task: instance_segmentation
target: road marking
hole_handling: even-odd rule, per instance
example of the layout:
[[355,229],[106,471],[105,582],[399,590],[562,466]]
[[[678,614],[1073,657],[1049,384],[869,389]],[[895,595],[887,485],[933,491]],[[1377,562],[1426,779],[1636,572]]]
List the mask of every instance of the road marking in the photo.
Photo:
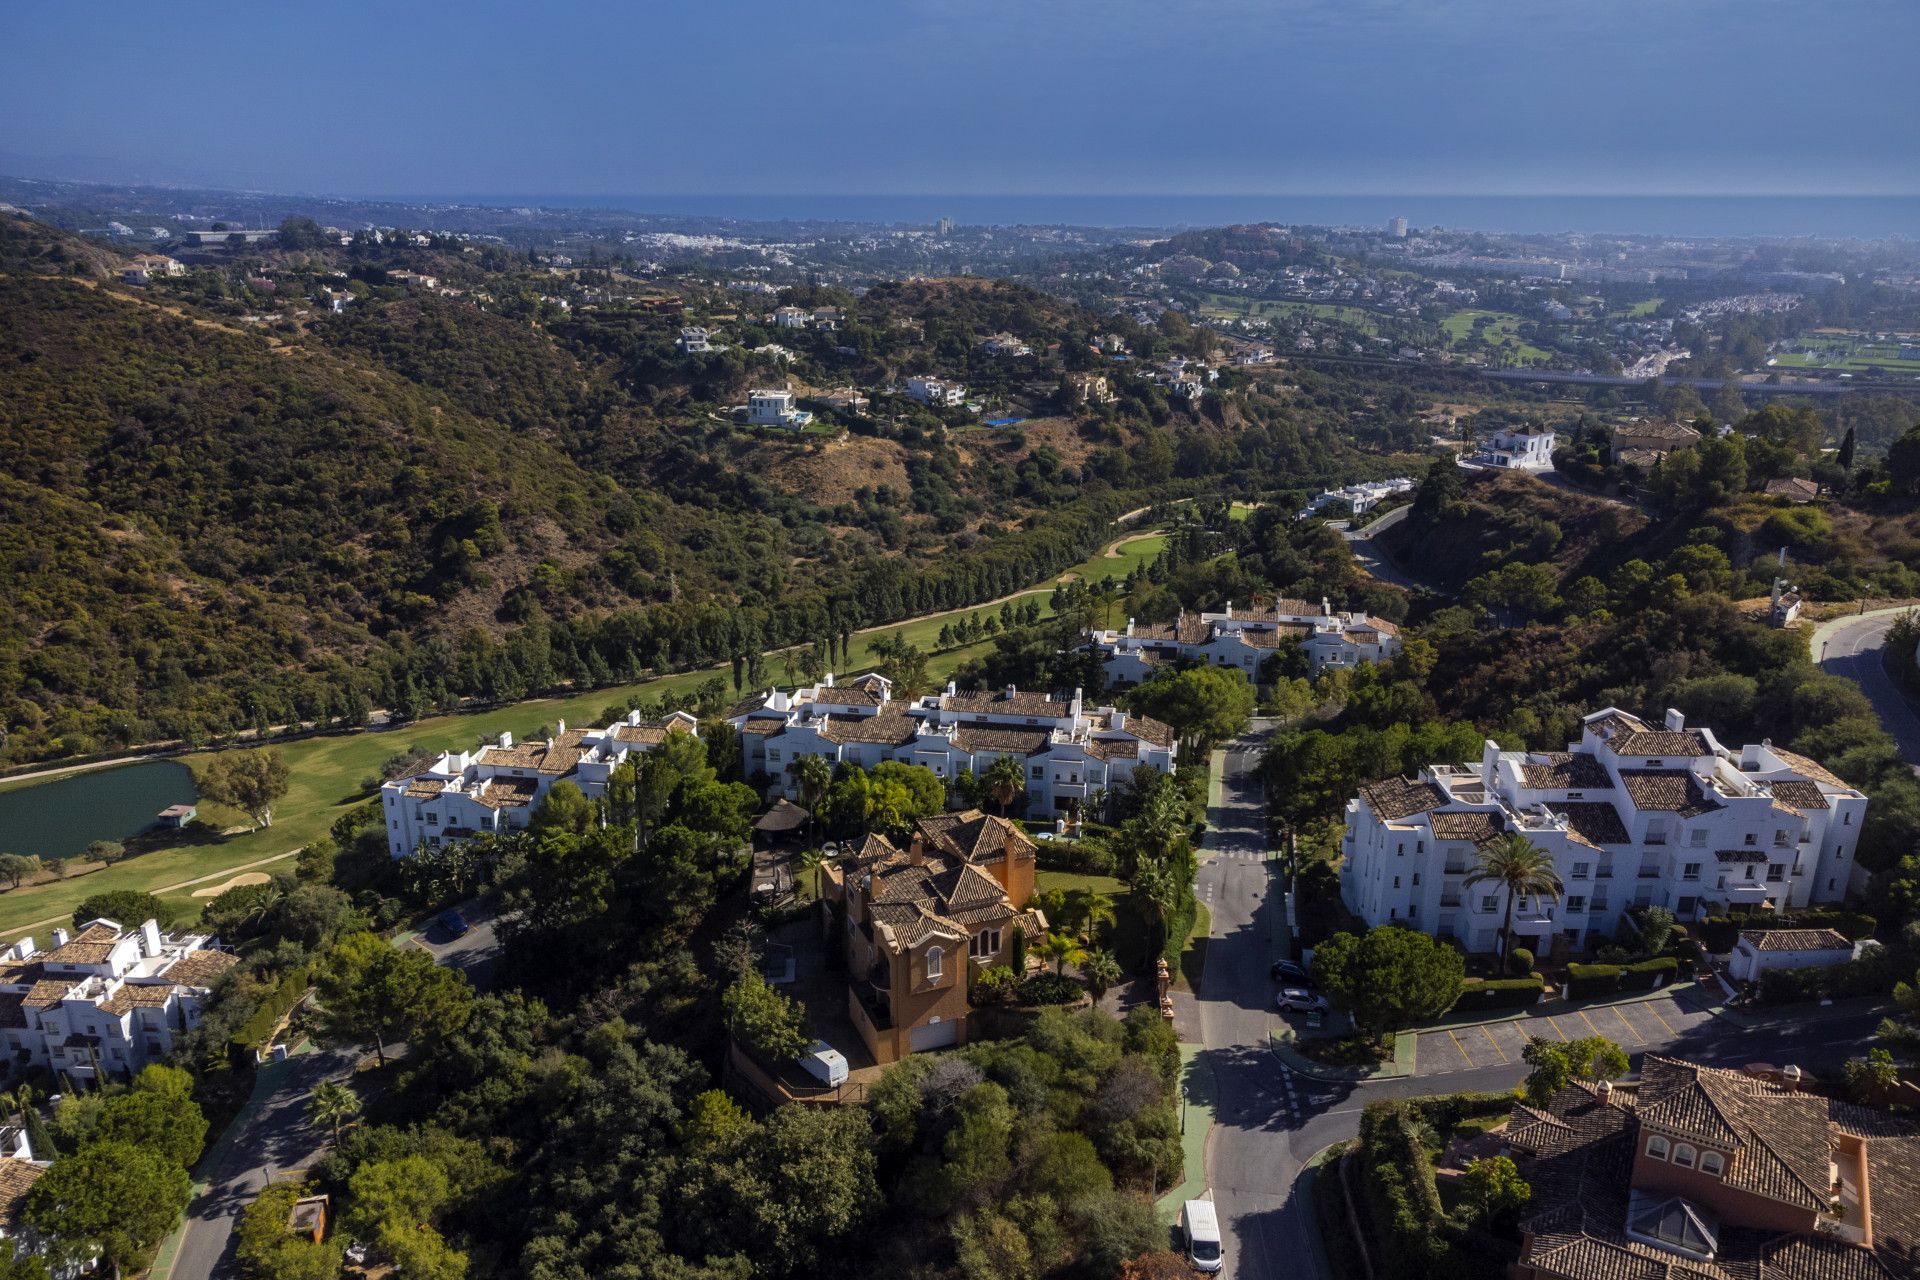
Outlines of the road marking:
[[1590,1030],[1597,1036],[1602,1034],[1584,1010],[1578,1010],[1578,1015],[1587,1025]]
[[1451,1029],[1447,1029],[1447,1034],[1469,1067],[1474,1066],[1471,1056],[1467,1052],[1455,1033]]
[[1616,1017],[1633,1037],[1636,1044],[1645,1044],[1646,1038],[1625,1018],[1624,1014],[1618,1006],[1607,1006],[1608,1010]]
[[1643,1006],[1647,1012],[1651,1013],[1674,1038],[1678,1039],[1680,1034],[1660,1013],[1657,1008],[1658,1001],[1653,1001]]
[[1479,1027],[1494,1049],[1500,1056],[1501,1062],[1504,1064],[1510,1061],[1495,1039],[1487,1025],[1483,1024]]
[[1550,1015],[1546,1019],[1549,1026],[1553,1028],[1560,1036],[1563,1042],[1570,1042],[1570,1038],[1562,1027],[1559,1026],[1557,1019]]

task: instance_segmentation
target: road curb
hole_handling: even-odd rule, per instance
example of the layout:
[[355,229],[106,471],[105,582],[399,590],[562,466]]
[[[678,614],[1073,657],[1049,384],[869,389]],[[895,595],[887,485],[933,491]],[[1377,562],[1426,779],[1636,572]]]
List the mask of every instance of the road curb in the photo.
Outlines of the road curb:
[[1214,1093],[1216,1085],[1212,1078],[1212,1069],[1200,1061],[1205,1045],[1183,1042],[1179,1046],[1183,1083],[1190,1069],[1196,1077],[1203,1074],[1207,1077],[1204,1088],[1199,1094],[1189,1091],[1183,1096],[1182,1113],[1185,1124],[1182,1140],[1184,1178],[1181,1184],[1163,1193],[1156,1202],[1156,1213],[1164,1223],[1170,1225],[1177,1220],[1180,1209],[1186,1200],[1195,1198],[1207,1189],[1206,1146],[1214,1120]]
[[1297,1037],[1289,1027],[1270,1032],[1269,1049],[1294,1073],[1322,1083],[1339,1083],[1360,1084],[1411,1078],[1417,1073],[1417,1033],[1396,1033],[1394,1061],[1371,1068],[1342,1068],[1316,1062],[1306,1057],[1292,1046]]
[[1451,1031],[1552,1016],[1562,1013],[1576,1013],[1594,1009],[1642,1003],[1696,989],[1699,984],[1694,982],[1681,982],[1611,1000],[1543,1001],[1509,1013],[1486,1017],[1470,1017],[1460,1021],[1444,1020],[1412,1028],[1402,1034],[1417,1035],[1433,1032]]

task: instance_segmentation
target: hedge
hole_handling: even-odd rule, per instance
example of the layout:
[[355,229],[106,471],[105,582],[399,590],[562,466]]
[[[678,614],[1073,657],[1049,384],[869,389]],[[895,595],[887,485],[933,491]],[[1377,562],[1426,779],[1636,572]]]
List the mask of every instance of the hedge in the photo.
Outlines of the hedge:
[[1886,947],[1871,947],[1858,958],[1836,966],[1768,970],[1761,978],[1761,1000],[1769,1004],[1787,1004],[1829,997],[1838,999],[1861,996],[1884,996],[1890,994],[1902,975],[1913,971],[1911,956],[1896,956]]
[[1678,959],[1670,956],[1663,956],[1631,964],[1623,967],[1619,986],[1622,991],[1650,991],[1673,979],[1678,969]]
[[1451,1012],[1464,1012],[1525,1007],[1539,1002],[1544,990],[1544,980],[1535,974],[1524,978],[1501,979],[1467,984],[1452,1007]]
[[235,1032],[229,1043],[229,1051],[234,1061],[251,1063],[253,1052],[265,1046],[279,1022],[308,991],[311,975],[306,967],[297,967],[286,972],[272,991],[265,996]]
[[1699,938],[1708,951],[1715,953],[1729,953],[1736,945],[1739,933],[1746,931],[1767,931],[1779,929],[1808,929],[1833,928],[1853,942],[1871,936],[1878,927],[1877,919],[1865,913],[1841,910],[1823,910],[1783,914],[1751,915],[1735,917],[1719,916],[1705,918],[1698,923]]
[[1661,956],[1627,965],[1574,963],[1567,966],[1568,978],[1565,994],[1568,999],[1585,999],[1621,991],[1645,991],[1654,989],[1677,974],[1679,963],[1675,956]]

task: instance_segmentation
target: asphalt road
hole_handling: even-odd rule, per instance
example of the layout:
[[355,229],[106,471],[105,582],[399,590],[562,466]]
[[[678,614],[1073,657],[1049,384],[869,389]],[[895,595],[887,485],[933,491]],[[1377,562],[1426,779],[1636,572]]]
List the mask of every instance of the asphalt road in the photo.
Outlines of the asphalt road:
[[[314,1161],[323,1153],[325,1135],[304,1123],[304,1110],[313,1087],[325,1079],[344,1079],[367,1050],[356,1046],[306,1053],[261,1070],[269,1073],[270,1091],[240,1117],[230,1145],[210,1177],[208,1188],[189,1204],[185,1234],[168,1280],[240,1280],[232,1233],[239,1214],[271,1181],[285,1180]],[[432,954],[438,963],[464,972],[478,989],[486,986],[499,953],[495,919],[469,903],[461,909],[472,927],[457,939],[436,922],[411,942]]]
[[1812,638],[1813,656],[1823,670],[1853,680],[1872,703],[1884,727],[1895,740],[1901,756],[1909,765],[1920,766],[1920,717],[1883,667],[1883,652],[1888,628],[1907,608],[1877,610],[1851,618],[1821,624]]
[[1519,1057],[1526,1036],[1606,1034],[1628,1050],[1636,1067],[1645,1052],[1668,1053],[1715,1065],[1797,1064],[1817,1075],[1837,1074],[1846,1059],[1866,1051],[1879,1014],[1797,1018],[1778,1027],[1751,1029],[1706,1012],[1700,1002],[1683,994],[1641,1004],[1545,1016],[1457,1032],[1462,1048],[1452,1047],[1453,1032],[1423,1033],[1414,1077],[1365,1083],[1325,1083],[1291,1072],[1268,1047],[1280,1015],[1272,1007],[1270,912],[1285,909],[1277,896],[1270,898],[1255,738],[1227,748],[1222,804],[1204,843],[1196,889],[1211,913],[1211,935],[1198,1003],[1203,1049],[1195,1063],[1213,1072],[1215,1119],[1206,1148],[1206,1176],[1225,1236],[1225,1276],[1232,1280],[1344,1280],[1322,1274],[1308,1234],[1308,1207],[1297,1191],[1304,1164],[1324,1148],[1356,1137],[1362,1109],[1376,1099],[1513,1088],[1527,1072]]
[[1373,540],[1375,536],[1405,520],[1411,508],[1403,506],[1379,518],[1362,530],[1345,530],[1343,535],[1356,559],[1367,572],[1377,579],[1410,591],[1428,591],[1434,588],[1407,574],[1388,558],[1383,551]]

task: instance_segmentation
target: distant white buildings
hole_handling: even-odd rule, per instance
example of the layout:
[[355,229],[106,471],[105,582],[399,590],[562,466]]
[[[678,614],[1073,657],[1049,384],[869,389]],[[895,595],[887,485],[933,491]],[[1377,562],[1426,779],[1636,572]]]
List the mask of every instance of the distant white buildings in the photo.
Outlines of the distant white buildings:
[[1814,761],[1763,742],[1729,750],[1709,730],[1688,728],[1679,712],[1670,710],[1659,729],[1613,707],[1584,717],[1581,740],[1564,752],[1506,752],[1489,740],[1478,763],[1425,767],[1417,777],[1370,783],[1347,805],[1341,876],[1343,902],[1369,926],[1396,924],[1460,941],[1471,951],[1494,950],[1506,907],[1506,891],[1490,884],[1465,885],[1477,851],[1505,832],[1518,832],[1550,855],[1566,891],[1557,899],[1523,895],[1512,904],[1515,941],[1539,954],[1611,938],[1630,908],[1659,904],[1684,922],[1714,915],[1783,911],[1843,901],[1858,874],[1854,857],[1867,806],[1866,797]]
[[1552,469],[1552,457],[1557,437],[1553,428],[1531,423],[1525,426],[1501,431],[1490,438],[1476,451],[1473,460],[1487,466],[1535,471]]
[[889,681],[871,674],[840,686],[831,678],[789,694],[774,690],[747,699],[730,710],[727,719],[740,735],[744,771],[749,777],[765,773],[783,795],[798,794],[790,770],[806,755],[871,768],[887,760],[926,767],[947,783],[966,770],[980,777],[1000,756],[1018,759],[1025,770],[1028,813],[1076,814],[1144,766],[1172,773],[1178,745],[1166,724],[1112,707],[1086,707],[1077,691],[1070,699],[1008,687],[994,692],[962,693],[950,683],[943,692],[908,701],[894,699]]
[[1032,349],[1029,345],[1008,332],[1001,332],[989,336],[981,341],[980,346],[985,354],[998,357],[1022,357],[1031,355]]
[[1407,236],[1408,228],[1408,220],[1404,217],[1397,216],[1388,220],[1386,227],[1387,235],[1397,239],[1403,239]]
[[156,278],[182,276],[186,270],[183,264],[168,255],[136,255],[120,276],[124,283],[145,286]]
[[817,394],[812,399],[832,410],[843,412],[849,411],[856,412],[864,411],[870,404],[870,400],[855,387],[848,385]]
[[747,419],[750,425],[768,426],[797,429],[813,422],[813,413],[795,408],[795,397],[791,391],[783,389],[756,389],[749,392],[747,408]]
[[212,949],[207,935],[163,935],[153,919],[131,930],[110,919],[90,920],[76,935],[61,927],[52,931],[53,948],[41,951],[29,936],[0,951],[0,1044],[16,1066],[42,1066],[85,1087],[104,1080],[124,1078],[171,1053],[182,1036],[199,1025],[203,1005],[214,982],[237,962],[234,956]]
[[682,328],[676,345],[682,354],[704,354],[717,349],[712,342],[710,332],[705,326],[690,326]]
[[1237,669],[1253,680],[1263,662],[1285,641],[1297,640],[1308,657],[1311,673],[1388,660],[1401,652],[1399,627],[1361,612],[1335,613],[1324,598],[1317,609],[1307,601],[1281,599],[1268,608],[1236,612],[1230,601],[1221,613],[1184,614],[1168,624],[1139,624],[1130,619],[1123,630],[1092,631],[1086,643],[1103,653],[1103,668],[1109,682],[1124,685],[1146,682],[1162,667],[1174,663],[1200,663]]
[[589,798],[603,794],[612,771],[628,757],[648,751],[672,733],[697,731],[697,719],[683,711],[649,722],[633,711],[626,719],[604,729],[568,730],[564,722],[548,741],[516,744],[510,732],[472,752],[447,752],[417,774],[389,781],[381,787],[381,799],[391,857],[406,857],[418,849],[483,833],[499,834],[524,828],[555,783],[564,778],[575,783]]
[[1363,514],[1388,497],[1413,490],[1416,486],[1411,478],[1399,477],[1387,480],[1362,482],[1317,494],[1300,513],[1299,518],[1305,519],[1329,507],[1341,504],[1347,505],[1355,516]]
[[772,323],[778,328],[801,329],[807,328],[812,318],[810,313],[801,308],[792,305],[779,308],[771,314]]
[[909,397],[921,403],[936,406],[957,406],[965,402],[965,389],[962,384],[928,376],[917,376],[907,379],[906,392]]

